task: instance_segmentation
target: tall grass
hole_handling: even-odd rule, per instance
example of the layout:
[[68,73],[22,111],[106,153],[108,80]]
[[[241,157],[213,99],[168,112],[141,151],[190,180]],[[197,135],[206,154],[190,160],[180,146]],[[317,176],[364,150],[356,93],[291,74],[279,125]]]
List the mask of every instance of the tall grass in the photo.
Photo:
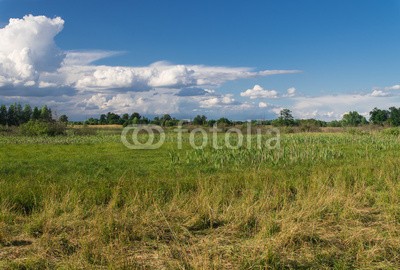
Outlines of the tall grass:
[[392,134],[288,134],[283,136],[280,149],[271,150],[243,147],[236,150],[206,148],[202,150],[191,150],[185,136],[183,150],[176,149],[176,138],[170,137],[162,148],[155,150],[128,151],[113,135],[19,138],[0,138],[0,268],[11,269],[162,269],[308,269],[363,269],[395,269],[400,267],[400,229],[399,138]]

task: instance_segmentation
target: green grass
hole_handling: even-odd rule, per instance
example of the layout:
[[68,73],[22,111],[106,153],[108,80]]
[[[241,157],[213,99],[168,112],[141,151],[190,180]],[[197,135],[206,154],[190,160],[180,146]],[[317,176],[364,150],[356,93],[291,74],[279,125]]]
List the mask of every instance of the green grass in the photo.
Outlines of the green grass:
[[184,149],[176,150],[176,138],[170,136],[164,146],[157,150],[129,150],[123,146],[118,135],[104,134],[93,136],[35,137],[0,137],[0,268],[11,269],[152,269],[156,268],[179,269],[381,269],[399,269],[400,263],[400,142],[396,134],[388,133],[288,134],[282,136],[280,149],[270,150],[253,148],[192,150],[188,144],[188,136],[184,136]]

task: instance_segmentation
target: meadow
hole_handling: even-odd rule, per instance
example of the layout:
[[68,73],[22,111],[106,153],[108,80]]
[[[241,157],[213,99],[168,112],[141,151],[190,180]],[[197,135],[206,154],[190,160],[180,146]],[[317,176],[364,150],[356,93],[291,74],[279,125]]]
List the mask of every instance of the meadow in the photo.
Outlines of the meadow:
[[232,149],[207,147],[202,150],[191,149],[186,133],[183,138],[183,149],[177,149],[177,139],[173,132],[168,134],[165,144],[158,150],[130,150],[121,143],[119,132],[99,131],[94,134],[47,137],[0,136],[0,269],[400,269],[400,139],[396,130],[387,131],[344,130],[334,133],[306,133],[282,134],[279,149],[249,148]]

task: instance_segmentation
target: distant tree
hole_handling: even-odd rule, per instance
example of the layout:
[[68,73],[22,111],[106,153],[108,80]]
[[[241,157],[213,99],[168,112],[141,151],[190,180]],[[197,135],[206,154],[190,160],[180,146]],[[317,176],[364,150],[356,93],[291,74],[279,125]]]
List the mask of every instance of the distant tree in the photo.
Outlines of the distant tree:
[[370,116],[370,122],[377,125],[384,125],[384,123],[386,123],[389,118],[390,114],[390,112],[386,110],[382,110],[375,107],[369,114]]
[[139,120],[140,121],[137,117],[135,117],[131,120],[132,124],[139,124]]
[[40,111],[40,117],[39,119],[46,122],[51,122],[52,120],[52,113],[51,109],[46,106],[48,105],[46,105],[42,107]]
[[18,118],[16,108],[16,104],[11,104],[8,109],[7,116],[7,124],[10,126],[17,126],[18,124]]
[[17,125],[21,125],[20,124],[24,123],[24,118],[22,105],[20,103],[16,103],[18,104],[15,104],[15,111],[17,122],[16,126]]
[[207,125],[210,127],[214,126],[215,123],[216,125],[217,121],[213,119],[212,119],[207,121]]
[[101,114],[99,122],[100,125],[104,125],[107,124],[107,116],[105,114]]
[[142,117],[139,113],[135,112],[133,113],[132,113],[129,119],[132,120],[135,118],[137,118],[139,121]]
[[32,115],[32,109],[30,105],[28,104],[27,103],[24,107],[22,114],[22,123],[26,123],[31,119]]
[[7,107],[5,105],[1,105],[0,110],[0,125],[5,125],[3,126],[7,125]]
[[150,120],[149,119],[145,117],[141,117],[139,120],[139,123],[144,124],[149,124],[150,122]]
[[68,123],[68,116],[66,115],[61,115],[59,118],[59,122],[66,123]]
[[107,115],[107,124],[120,124],[120,116],[117,114],[110,112],[108,112]]
[[35,106],[32,113],[31,119],[34,120],[38,120],[40,119],[40,115],[41,113],[38,107]]
[[295,121],[293,116],[291,110],[287,109],[282,109],[280,112],[280,116],[275,120],[272,123],[273,125],[278,126],[292,126],[296,125],[296,121]]
[[389,110],[390,114],[389,121],[390,125],[395,126],[400,126],[400,108],[392,107],[390,107]]
[[165,126],[171,126],[170,120],[171,122],[172,118],[169,114],[164,114],[160,119],[160,125]]
[[125,113],[126,114],[123,114],[121,118],[123,119],[121,120],[128,121],[130,118],[129,114]]
[[161,123],[161,119],[157,116],[156,117],[155,116],[151,122],[151,124],[158,125],[162,124]]
[[193,124],[196,125],[205,125],[207,122],[207,117],[203,115],[197,115],[193,120]]
[[350,112],[344,115],[343,114],[342,123],[345,126],[356,126],[368,124],[368,123],[365,117],[359,114],[358,112],[354,111],[350,111]]
[[332,127],[340,127],[342,126],[342,122],[337,120],[333,120],[333,121],[327,123],[327,126]]
[[224,117],[223,117],[217,120],[218,125],[219,124],[230,125],[232,125],[232,122],[228,119]]

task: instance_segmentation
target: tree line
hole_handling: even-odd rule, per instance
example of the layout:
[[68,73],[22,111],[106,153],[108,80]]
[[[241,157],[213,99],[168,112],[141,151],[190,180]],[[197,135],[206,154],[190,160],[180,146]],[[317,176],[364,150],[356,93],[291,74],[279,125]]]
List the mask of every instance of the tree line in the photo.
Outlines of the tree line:
[[[0,105],[0,126],[19,126],[31,122],[55,122],[76,124],[97,125],[112,125],[116,124],[126,126],[134,124],[153,124],[163,126],[177,126],[180,120],[175,118],[168,114],[157,116],[151,119],[141,115],[137,112],[130,114],[126,113],[121,115],[111,112],[105,114],[101,114],[99,118],[90,118],[82,122],[69,122],[67,115],[62,115],[55,120],[52,111],[47,105],[40,107],[32,107],[28,104],[23,106],[17,102],[8,106],[4,105]],[[342,120],[325,121],[314,119],[295,119],[289,109],[285,109],[281,110],[279,117],[273,120],[253,121],[263,125],[284,126],[304,126],[327,127],[358,126],[371,124],[385,126],[400,126],[400,108],[390,107],[388,110],[375,108],[369,112],[369,119],[355,111],[351,111],[343,115]],[[242,121],[233,121],[224,117],[217,119],[209,119],[204,115],[197,115],[189,122],[194,125],[208,126],[212,126],[217,123],[228,126],[245,123]]]
[[[7,126],[19,126],[26,123],[33,121],[52,122],[56,120],[53,117],[52,110],[46,105],[40,107],[36,107],[32,108],[29,104],[23,106],[19,103],[15,103],[8,106],[4,105],[0,105],[0,125]],[[68,117],[65,115],[61,115],[58,120],[61,122],[68,122]]]

